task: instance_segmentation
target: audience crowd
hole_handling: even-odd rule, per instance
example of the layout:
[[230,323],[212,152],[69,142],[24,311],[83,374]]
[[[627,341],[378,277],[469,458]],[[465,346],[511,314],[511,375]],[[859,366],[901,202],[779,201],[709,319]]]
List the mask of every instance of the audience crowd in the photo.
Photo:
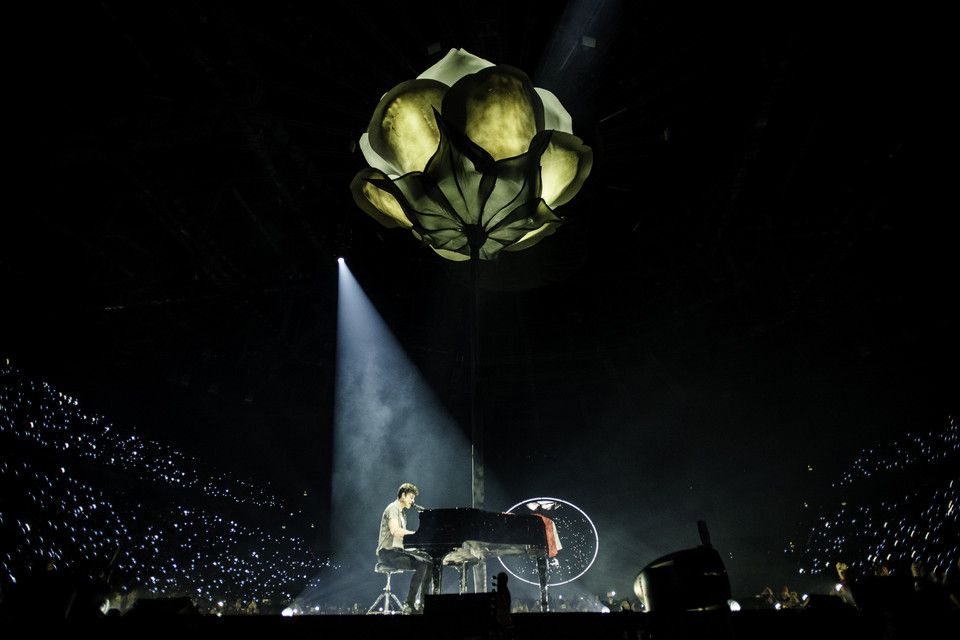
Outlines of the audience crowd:
[[956,571],[956,563],[960,553],[960,438],[960,427],[951,416],[942,430],[909,435],[903,440],[865,450],[832,489],[832,506],[822,511],[799,558],[801,572],[814,575],[835,572],[838,561],[845,562],[843,572],[862,577],[884,572],[909,575],[911,566],[924,568],[923,573],[939,583]]
[[[286,524],[297,516],[271,491],[235,474],[219,472],[186,455],[117,427],[101,416],[87,414],[76,399],[29,379],[6,361],[0,364],[0,485],[4,490],[0,508],[0,606],[6,613],[43,607],[74,616],[80,608],[87,612],[109,599],[109,605],[125,613],[138,599],[176,596],[192,598],[202,610],[217,609],[226,613],[249,612],[250,602],[288,602],[303,585],[323,571],[336,570],[327,559],[315,557],[303,539],[286,532]],[[35,601],[43,593],[45,602]]]

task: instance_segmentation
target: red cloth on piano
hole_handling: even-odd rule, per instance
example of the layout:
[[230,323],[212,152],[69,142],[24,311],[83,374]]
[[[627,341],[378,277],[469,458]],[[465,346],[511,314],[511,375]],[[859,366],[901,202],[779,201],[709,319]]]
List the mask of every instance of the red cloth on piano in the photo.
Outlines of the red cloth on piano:
[[538,514],[532,514],[537,515],[543,520],[545,528],[546,538],[548,546],[548,556],[552,557],[556,556],[558,552],[557,545],[557,536],[553,521],[545,516]]

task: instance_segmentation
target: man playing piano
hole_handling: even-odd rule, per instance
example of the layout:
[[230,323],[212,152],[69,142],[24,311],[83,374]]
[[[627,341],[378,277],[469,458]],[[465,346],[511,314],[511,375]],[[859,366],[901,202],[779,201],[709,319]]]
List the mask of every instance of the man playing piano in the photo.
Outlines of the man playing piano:
[[403,609],[403,614],[409,614],[416,610],[418,592],[425,596],[429,592],[431,583],[431,564],[403,550],[403,537],[414,532],[406,529],[406,517],[404,510],[411,508],[418,493],[418,489],[413,484],[405,483],[399,487],[396,500],[392,502],[385,508],[381,520],[377,556],[380,563],[395,569],[414,572]]

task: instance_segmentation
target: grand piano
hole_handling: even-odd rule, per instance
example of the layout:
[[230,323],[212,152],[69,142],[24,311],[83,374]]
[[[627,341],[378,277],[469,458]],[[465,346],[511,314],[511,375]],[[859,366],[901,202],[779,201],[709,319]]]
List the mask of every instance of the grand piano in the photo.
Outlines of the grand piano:
[[557,546],[551,542],[554,533],[551,521],[538,515],[487,512],[470,508],[452,508],[448,509],[428,509],[420,512],[419,530],[404,537],[404,550],[431,562],[433,567],[433,581],[434,593],[440,593],[442,569],[444,564],[455,566],[460,576],[460,593],[466,592],[466,569],[488,558],[510,555],[528,555],[536,560],[539,578],[541,610],[547,611],[547,558],[556,555]]

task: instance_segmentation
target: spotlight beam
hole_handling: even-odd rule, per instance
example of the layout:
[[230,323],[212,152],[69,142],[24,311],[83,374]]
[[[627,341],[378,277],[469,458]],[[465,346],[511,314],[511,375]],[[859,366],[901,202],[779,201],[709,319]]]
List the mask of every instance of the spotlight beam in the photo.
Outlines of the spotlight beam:
[[[384,507],[395,495],[396,487],[403,482],[412,482],[419,487],[423,500],[435,508],[463,506],[469,502],[470,485],[463,471],[470,462],[470,447],[460,428],[451,418],[381,318],[344,262],[339,261],[337,356],[335,392],[331,538],[340,564],[353,561],[366,572],[372,572],[378,523]],[[412,511],[409,515],[412,526],[417,517]]]

